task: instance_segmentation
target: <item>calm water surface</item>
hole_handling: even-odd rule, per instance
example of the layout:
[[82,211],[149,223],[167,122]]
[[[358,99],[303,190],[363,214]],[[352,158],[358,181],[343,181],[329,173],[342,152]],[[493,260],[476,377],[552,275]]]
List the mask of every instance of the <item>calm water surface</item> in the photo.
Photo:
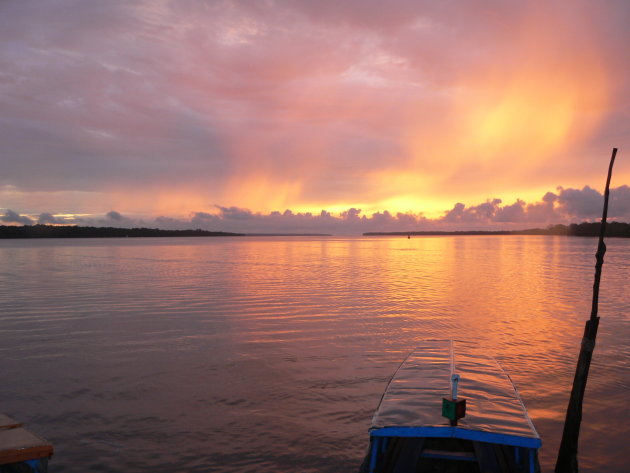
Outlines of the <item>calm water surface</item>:
[[[214,238],[0,241],[0,410],[21,420],[56,444],[51,472],[355,472],[367,446],[367,428],[388,379],[419,339],[454,338],[475,341],[497,357],[512,376],[543,440],[542,471],[552,472],[584,322],[589,317],[596,240],[588,238],[503,236],[411,238]],[[609,239],[600,302],[601,325],[587,391],[580,450],[581,472],[626,473],[630,468],[625,446],[630,438],[630,240]]]

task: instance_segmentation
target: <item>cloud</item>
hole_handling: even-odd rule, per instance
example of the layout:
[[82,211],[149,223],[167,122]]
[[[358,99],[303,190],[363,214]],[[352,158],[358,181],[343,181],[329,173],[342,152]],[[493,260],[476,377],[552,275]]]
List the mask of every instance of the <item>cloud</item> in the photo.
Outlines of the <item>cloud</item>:
[[622,185],[622,186],[612,189],[609,198],[609,215],[614,218],[625,219],[630,219],[630,187],[626,185]]
[[60,219],[56,217],[50,213],[45,212],[40,214],[37,220],[37,223],[40,224],[46,225],[47,224],[63,224],[66,222],[62,219]]
[[463,203],[458,203],[440,219],[441,221],[449,223],[475,223],[491,221],[499,210],[500,199],[494,199],[481,204],[467,208]]
[[123,221],[123,217],[119,212],[115,211],[112,210],[105,215],[106,217],[107,218],[115,222],[119,222]]
[[7,223],[16,223],[26,225],[31,225],[33,222],[33,220],[27,216],[23,216],[9,209],[7,209],[4,215],[0,217],[0,221]]
[[[559,186],[557,195],[551,193],[545,198],[556,203],[559,212],[577,218],[591,219],[600,217],[603,209],[604,198],[602,193],[585,185],[582,189],[565,189]],[[630,187],[624,185],[610,189],[608,216],[611,218],[626,219],[630,218]]]
[[[588,186],[578,189],[558,187],[557,194],[550,192],[543,197],[543,201],[528,207],[528,214],[532,217],[545,214],[548,220],[555,218],[570,218],[576,220],[591,220],[600,218],[603,210],[604,197],[602,193]],[[608,219],[630,220],[630,187],[623,185],[618,187],[610,189],[608,212]]]
[[[319,209],[363,209],[362,218],[387,209],[392,213],[441,210],[454,202],[474,203],[499,194],[504,202],[536,199],[542,187],[592,185],[599,172],[601,150],[630,144],[626,131],[630,59],[626,53],[628,5],[622,1],[597,5],[581,0],[566,4],[531,1],[513,2],[484,1],[465,3],[399,0],[386,4],[372,0],[251,2],[184,0],[157,2],[151,0],[94,2],[21,0],[0,2],[0,156],[3,163],[0,186],[14,186],[11,208],[33,208],[34,193],[41,193],[40,202],[71,201],[78,213],[98,213],[114,207],[126,214],[171,215],[176,209],[207,209],[210,203],[221,202],[263,213],[286,208],[315,212]],[[494,209],[490,203],[460,217],[481,221]],[[99,198],[84,200],[66,198],[76,192],[92,192]],[[630,166],[620,163],[621,183],[630,178]]]
[[519,199],[514,204],[510,205],[506,205],[502,207],[497,209],[492,219],[496,222],[521,222],[525,221],[526,213],[527,211],[525,206],[525,202]]
[[[520,229],[546,226],[561,223],[565,224],[600,220],[603,203],[603,195],[587,185],[580,189],[558,187],[557,193],[546,192],[538,202],[528,203],[521,199],[505,204],[498,197],[470,207],[458,202],[437,218],[427,218],[423,213],[382,211],[366,213],[357,208],[350,208],[335,214],[324,209],[317,213],[293,211],[289,209],[264,213],[234,206],[214,206],[211,212],[201,211],[191,212],[188,218],[162,216],[151,218],[128,217],[113,209],[102,216],[56,218],[50,213],[40,214],[38,223],[102,226],[112,226],[125,228],[140,227],[171,229],[197,229],[251,233],[328,233],[340,235],[373,232],[444,230]],[[630,221],[630,187],[624,185],[611,189],[608,220]],[[33,223],[33,218],[8,210],[1,221],[29,225]]]
[[243,209],[236,207],[226,207],[216,206],[220,211],[220,218],[228,220],[239,220],[250,219],[252,216],[252,212],[247,209]]
[[[541,201],[529,204],[519,199],[511,205],[501,205],[501,199],[494,199],[475,206],[467,207],[461,203],[457,204],[442,217],[439,221],[446,223],[493,224],[503,223],[508,224],[515,224],[526,223],[539,225],[543,224],[577,222],[585,220],[590,221],[600,219],[602,214],[604,198],[603,194],[585,185],[582,189],[565,188],[559,187],[556,193],[548,192],[542,197]],[[625,185],[611,189],[608,215],[609,219],[630,220],[630,187]]]
[[568,189],[558,188],[559,193],[556,198],[557,204],[562,212],[582,218],[587,218],[602,211],[602,195],[597,191],[585,185],[581,190],[575,189]]

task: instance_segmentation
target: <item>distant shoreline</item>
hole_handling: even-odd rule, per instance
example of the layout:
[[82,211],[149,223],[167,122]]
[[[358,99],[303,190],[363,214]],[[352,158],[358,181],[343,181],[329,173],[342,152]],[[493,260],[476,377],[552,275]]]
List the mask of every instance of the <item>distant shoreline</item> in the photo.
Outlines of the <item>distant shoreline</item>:
[[[363,236],[467,236],[490,235],[540,235],[563,236],[582,236],[595,237],[599,236],[601,225],[599,222],[592,223],[588,222],[584,222],[579,224],[561,225],[563,224],[553,225],[545,229],[538,228],[519,230],[481,231],[422,231],[400,232],[369,232],[363,233]],[[630,223],[614,222],[607,222],[605,237],[611,237],[630,238]]]
[[247,233],[243,236],[252,237],[280,237],[284,236],[299,237],[332,237],[334,234],[320,233]]
[[38,225],[10,226],[0,226],[0,239],[31,239],[54,238],[116,238],[177,237],[275,237],[279,236],[296,237],[313,237],[332,236],[331,234],[315,233],[240,233],[217,231],[207,231],[199,229],[175,230],[168,230],[145,228],[131,228],[76,226]]
[[192,230],[167,230],[144,228],[120,228],[112,227],[70,226],[38,225],[22,226],[0,226],[0,239],[51,238],[121,238],[128,237],[132,238],[145,237],[216,237],[239,236],[246,236],[245,234],[216,231]]
[[[330,237],[334,235],[326,233],[282,233],[278,232],[268,233],[241,233],[217,231],[208,231],[199,229],[175,230],[165,230],[154,228],[130,228],[79,226],[68,226],[46,225],[39,225],[9,226],[0,225],[0,239],[31,239],[54,238],[111,238],[172,237]],[[563,236],[584,236],[595,237],[599,235],[600,223],[584,223],[566,225],[560,224],[550,226],[544,229],[538,228],[519,230],[508,230],[488,231],[484,230],[442,231],[406,231],[384,232],[364,232],[363,236],[460,236],[509,235],[540,235]],[[606,237],[630,238],[630,223],[614,222],[608,222],[606,229]]]

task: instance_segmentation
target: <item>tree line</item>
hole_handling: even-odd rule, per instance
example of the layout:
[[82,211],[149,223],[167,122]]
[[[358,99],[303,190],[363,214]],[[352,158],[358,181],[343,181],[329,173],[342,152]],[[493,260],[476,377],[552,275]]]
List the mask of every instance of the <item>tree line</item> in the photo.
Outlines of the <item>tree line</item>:
[[[544,234],[555,235],[580,236],[590,236],[595,237],[599,236],[601,226],[601,222],[584,222],[579,224],[561,225],[553,225],[544,230]],[[611,222],[607,222],[605,232],[605,237],[630,237],[630,223],[618,222],[613,221]]]
[[107,238],[116,237],[120,238],[129,237],[193,237],[224,236],[243,236],[243,234],[217,231],[192,230],[166,230],[146,228],[126,228],[104,227],[78,226],[62,226],[46,225],[36,224],[38,225],[10,226],[0,226],[0,238],[8,239],[11,238]]
[[[552,235],[590,237],[595,237],[599,236],[601,226],[601,222],[582,222],[584,223],[567,225],[561,224],[551,225],[546,228],[535,228],[522,230],[478,231],[422,231],[400,232],[372,232],[364,233],[365,236],[388,235],[392,235],[409,236],[414,235],[418,236],[461,235]],[[616,222],[607,222],[605,236],[608,237],[615,237],[630,238],[630,223]]]

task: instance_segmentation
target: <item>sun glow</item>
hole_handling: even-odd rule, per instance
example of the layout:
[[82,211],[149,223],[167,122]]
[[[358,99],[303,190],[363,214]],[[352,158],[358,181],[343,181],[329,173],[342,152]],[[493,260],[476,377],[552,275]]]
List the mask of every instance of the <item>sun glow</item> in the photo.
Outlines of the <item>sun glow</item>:
[[526,95],[516,93],[510,95],[488,110],[479,110],[473,114],[473,123],[470,143],[472,148],[482,160],[495,157],[501,153],[508,153],[512,150],[516,150],[520,153],[526,152],[533,158],[543,155],[558,148],[566,138],[572,122],[573,110],[569,99],[552,100],[542,115],[540,107]]
[[[542,160],[564,148],[568,141],[585,140],[599,122],[599,112],[605,106],[607,86],[603,73],[595,66],[583,72],[580,68],[557,72],[555,79],[551,80],[540,72],[525,73],[502,90],[494,90],[490,97],[484,96],[478,101],[473,101],[466,120],[467,133],[465,139],[476,159],[485,162],[517,155],[524,158],[519,162],[526,167],[534,166]],[[582,73],[585,80],[576,84],[570,77]]]

